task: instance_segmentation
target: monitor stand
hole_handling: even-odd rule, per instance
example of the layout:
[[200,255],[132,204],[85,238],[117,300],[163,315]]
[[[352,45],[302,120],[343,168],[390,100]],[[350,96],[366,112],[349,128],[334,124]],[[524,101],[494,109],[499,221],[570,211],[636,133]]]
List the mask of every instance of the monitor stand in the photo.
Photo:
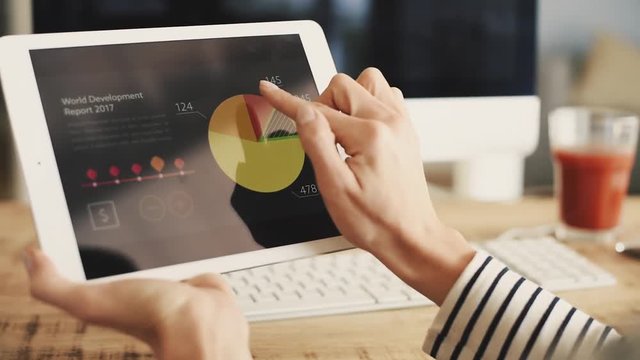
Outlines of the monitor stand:
[[471,97],[465,98],[411,98],[406,100],[409,112],[420,140],[422,159],[424,163],[435,163],[442,162],[453,163],[453,187],[456,195],[482,201],[512,201],[522,197],[524,184],[524,159],[537,148],[539,137],[540,113],[540,102],[538,97],[534,95],[520,96]]

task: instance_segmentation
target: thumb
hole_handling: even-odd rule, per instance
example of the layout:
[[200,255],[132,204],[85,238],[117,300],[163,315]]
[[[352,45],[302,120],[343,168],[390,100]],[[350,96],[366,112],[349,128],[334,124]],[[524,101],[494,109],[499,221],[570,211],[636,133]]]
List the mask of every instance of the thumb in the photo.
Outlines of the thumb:
[[75,284],[61,276],[53,264],[45,254],[40,250],[34,247],[30,247],[24,250],[23,259],[26,268],[30,278],[30,290],[33,297],[40,300],[65,309],[65,299],[69,298],[69,293],[75,290]]
[[[41,251],[35,248],[27,248],[24,252],[24,262],[30,277],[30,288],[32,296],[39,300],[54,306],[84,321],[110,327],[137,337],[153,345],[154,334],[149,328],[158,317],[154,312],[157,308],[151,303],[143,307],[136,301],[140,299],[146,300],[144,295],[153,290],[155,285],[161,281],[131,280],[124,280],[112,283],[85,285],[72,282],[60,275],[51,260]],[[162,300],[157,293],[153,298],[159,302]]]
[[113,313],[113,306],[108,306],[108,302],[100,290],[107,284],[85,286],[73,282],[60,275],[51,260],[39,249],[32,247],[26,249],[24,253],[24,262],[30,277],[30,288],[31,294],[34,298],[59,308],[72,315],[89,322],[99,322]]

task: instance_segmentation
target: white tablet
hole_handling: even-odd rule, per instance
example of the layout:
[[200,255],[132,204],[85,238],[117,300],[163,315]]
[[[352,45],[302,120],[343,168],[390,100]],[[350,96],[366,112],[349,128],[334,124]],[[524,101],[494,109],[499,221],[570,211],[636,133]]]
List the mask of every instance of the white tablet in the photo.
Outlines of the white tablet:
[[304,154],[292,120],[275,111],[258,93],[258,81],[264,78],[305,99],[314,98],[336,72],[322,29],[311,21],[290,22],[13,36],[0,39],[0,64],[1,78],[11,123],[27,183],[40,244],[64,275],[76,280],[107,279],[135,276],[181,279],[203,272],[226,272],[351,247],[339,236],[319,196],[311,164]]

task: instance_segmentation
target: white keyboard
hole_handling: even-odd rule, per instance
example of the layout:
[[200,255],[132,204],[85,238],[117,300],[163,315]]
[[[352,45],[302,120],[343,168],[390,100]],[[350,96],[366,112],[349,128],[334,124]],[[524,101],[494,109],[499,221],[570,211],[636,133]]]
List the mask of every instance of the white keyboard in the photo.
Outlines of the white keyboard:
[[223,275],[232,287],[247,318],[251,321],[257,321],[323,315],[348,313],[429,305],[434,303],[404,283],[369,253],[356,249],[350,250],[229,273]]
[[[223,275],[231,285],[245,314],[250,321],[257,321],[402,308],[434,304],[422,295],[405,284],[370,254],[358,249],[346,251],[229,273]],[[502,238],[486,241],[478,245],[516,271],[550,291],[571,290],[612,285],[616,282],[614,277],[571,249],[551,237],[539,236],[522,239]]]
[[615,277],[570,248],[550,236],[522,238],[500,238],[480,243],[479,246],[506,264],[510,269],[515,271],[549,291],[557,291],[581,289],[615,285],[616,281]]

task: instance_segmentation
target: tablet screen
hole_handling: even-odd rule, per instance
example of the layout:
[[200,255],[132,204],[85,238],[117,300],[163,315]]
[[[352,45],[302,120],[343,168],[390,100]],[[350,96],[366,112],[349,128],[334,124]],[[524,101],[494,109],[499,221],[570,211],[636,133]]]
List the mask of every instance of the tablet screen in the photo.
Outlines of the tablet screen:
[[306,100],[319,95],[299,35],[268,36],[212,39],[32,50],[30,54],[63,188],[86,275],[90,279],[335,236],[337,232],[325,209],[317,188],[312,168],[301,147],[293,121],[275,110],[257,93],[259,79],[266,79]]

